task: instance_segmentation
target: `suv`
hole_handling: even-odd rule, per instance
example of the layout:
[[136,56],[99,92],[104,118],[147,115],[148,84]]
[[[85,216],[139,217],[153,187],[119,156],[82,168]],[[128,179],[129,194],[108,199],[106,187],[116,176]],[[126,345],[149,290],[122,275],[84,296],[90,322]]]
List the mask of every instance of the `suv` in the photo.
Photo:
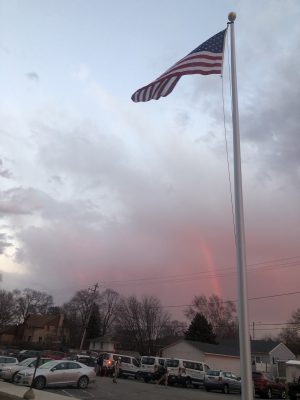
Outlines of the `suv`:
[[270,399],[273,397],[285,399],[287,397],[285,385],[272,375],[268,373],[262,372],[252,372],[252,376],[254,385],[254,389],[255,393],[261,397]]
[[216,370],[209,370],[205,375],[204,388],[205,386],[206,391],[215,390],[219,390],[226,394],[235,391],[241,393],[241,383],[237,376],[232,373],[228,371]]
[[35,350],[21,350],[18,354],[18,361],[20,362],[28,358],[37,357],[41,354],[41,351]]

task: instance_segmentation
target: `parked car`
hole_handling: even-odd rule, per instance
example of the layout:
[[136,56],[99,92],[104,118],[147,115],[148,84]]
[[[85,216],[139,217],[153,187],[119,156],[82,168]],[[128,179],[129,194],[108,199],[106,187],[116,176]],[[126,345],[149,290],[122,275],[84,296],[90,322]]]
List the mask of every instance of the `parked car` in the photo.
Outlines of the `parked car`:
[[14,357],[2,356],[0,356],[0,370],[3,367],[14,365],[18,364],[18,359]]
[[166,360],[166,364],[168,371],[168,381],[169,385],[179,384],[187,387],[192,385],[196,388],[203,384],[206,371],[209,371],[209,366],[201,361],[197,361],[184,359],[171,358]]
[[69,357],[68,358],[68,359],[80,362],[90,367],[96,368],[97,363],[97,359],[93,356],[86,354],[74,354]]
[[35,350],[22,350],[18,353],[18,357],[17,357],[19,361],[20,362],[28,358],[35,357],[39,356],[41,353],[41,351]]
[[270,399],[274,397],[279,398],[285,399],[287,396],[285,384],[281,382],[271,374],[263,372],[252,372],[252,376],[254,384],[254,388],[255,394],[261,397]]
[[164,366],[165,362],[166,359],[161,357],[147,356],[142,356],[141,358],[139,371],[137,373],[137,377],[142,379],[146,382],[148,382],[152,380],[155,380],[157,376],[157,371],[159,367],[160,366]]
[[[46,363],[36,369],[35,378],[32,385],[37,389],[41,390],[52,385],[58,386],[75,385],[81,389],[85,389],[90,382],[95,382],[96,374],[94,369],[76,361],[64,360],[54,360]],[[25,369],[18,372],[14,381],[19,384],[30,386],[33,378],[34,370],[30,369]]]
[[134,357],[120,354],[110,353],[104,353],[103,358],[103,369],[104,375],[111,375],[114,369],[114,363],[119,359],[117,358],[121,358],[121,361],[119,375],[125,377],[138,377],[139,373],[140,365],[136,358]]
[[237,392],[241,393],[241,382],[236,375],[229,371],[217,370],[210,370],[206,372],[205,377],[204,384],[204,388],[208,391],[214,390],[221,391],[225,394],[232,392]]
[[49,350],[44,350],[41,352],[41,356],[44,357],[51,358],[49,359],[56,360],[65,359],[67,356],[67,354],[63,352],[59,351]]
[[[1,378],[8,381],[14,381],[15,377],[19,371],[29,368],[34,369],[36,365],[37,359],[38,358],[29,358],[24,360],[17,364],[1,368],[0,374],[0,378]],[[51,360],[50,358],[40,358],[39,361],[39,366]]]

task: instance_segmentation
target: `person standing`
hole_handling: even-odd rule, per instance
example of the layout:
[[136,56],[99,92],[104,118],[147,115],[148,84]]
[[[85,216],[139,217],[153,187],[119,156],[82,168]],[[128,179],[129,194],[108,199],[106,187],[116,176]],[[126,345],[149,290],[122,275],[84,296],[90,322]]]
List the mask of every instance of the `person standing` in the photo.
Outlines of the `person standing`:
[[97,366],[96,375],[101,376],[102,369],[103,365],[103,354],[99,354],[97,360]]
[[117,357],[119,358],[115,361],[113,377],[113,383],[117,383],[117,378],[119,374],[121,365],[121,357]]

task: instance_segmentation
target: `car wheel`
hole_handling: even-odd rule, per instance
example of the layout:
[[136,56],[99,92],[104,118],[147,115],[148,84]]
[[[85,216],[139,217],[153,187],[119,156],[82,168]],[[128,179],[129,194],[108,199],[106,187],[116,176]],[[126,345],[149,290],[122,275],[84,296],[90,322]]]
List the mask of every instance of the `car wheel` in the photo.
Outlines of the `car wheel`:
[[38,377],[36,377],[34,381],[34,385],[33,385],[36,389],[40,390],[44,389],[44,388],[46,385],[46,381],[44,377],[40,376]]
[[77,387],[81,389],[86,389],[88,385],[89,381],[88,377],[87,376],[83,376],[78,380],[77,385]]
[[287,395],[286,390],[282,390],[281,394],[281,398],[283,399],[287,399]]
[[267,398],[270,399],[272,398],[272,392],[271,388],[268,388],[267,393]]
[[18,372],[15,372],[12,377],[11,380],[13,383],[16,383],[16,377]]
[[184,383],[184,387],[188,387],[191,386],[191,380],[189,377],[185,379]]
[[206,386],[205,389],[208,393],[211,389],[210,388]]
[[226,383],[223,388],[223,393],[225,394],[229,394],[229,387]]

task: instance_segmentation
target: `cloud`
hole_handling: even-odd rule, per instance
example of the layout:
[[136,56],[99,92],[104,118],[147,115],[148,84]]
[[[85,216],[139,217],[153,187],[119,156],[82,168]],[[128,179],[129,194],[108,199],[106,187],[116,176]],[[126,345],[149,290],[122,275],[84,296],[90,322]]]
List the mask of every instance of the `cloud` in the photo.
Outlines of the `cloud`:
[[29,79],[29,80],[37,82],[40,80],[39,75],[35,72],[29,72],[24,75]]
[[12,177],[12,173],[7,169],[4,169],[3,164],[3,162],[0,158],[0,176],[2,176],[4,178],[10,179]]
[[9,241],[7,240],[9,239],[8,235],[4,233],[0,233],[0,254],[3,254],[7,248],[8,248],[12,246],[12,243]]

